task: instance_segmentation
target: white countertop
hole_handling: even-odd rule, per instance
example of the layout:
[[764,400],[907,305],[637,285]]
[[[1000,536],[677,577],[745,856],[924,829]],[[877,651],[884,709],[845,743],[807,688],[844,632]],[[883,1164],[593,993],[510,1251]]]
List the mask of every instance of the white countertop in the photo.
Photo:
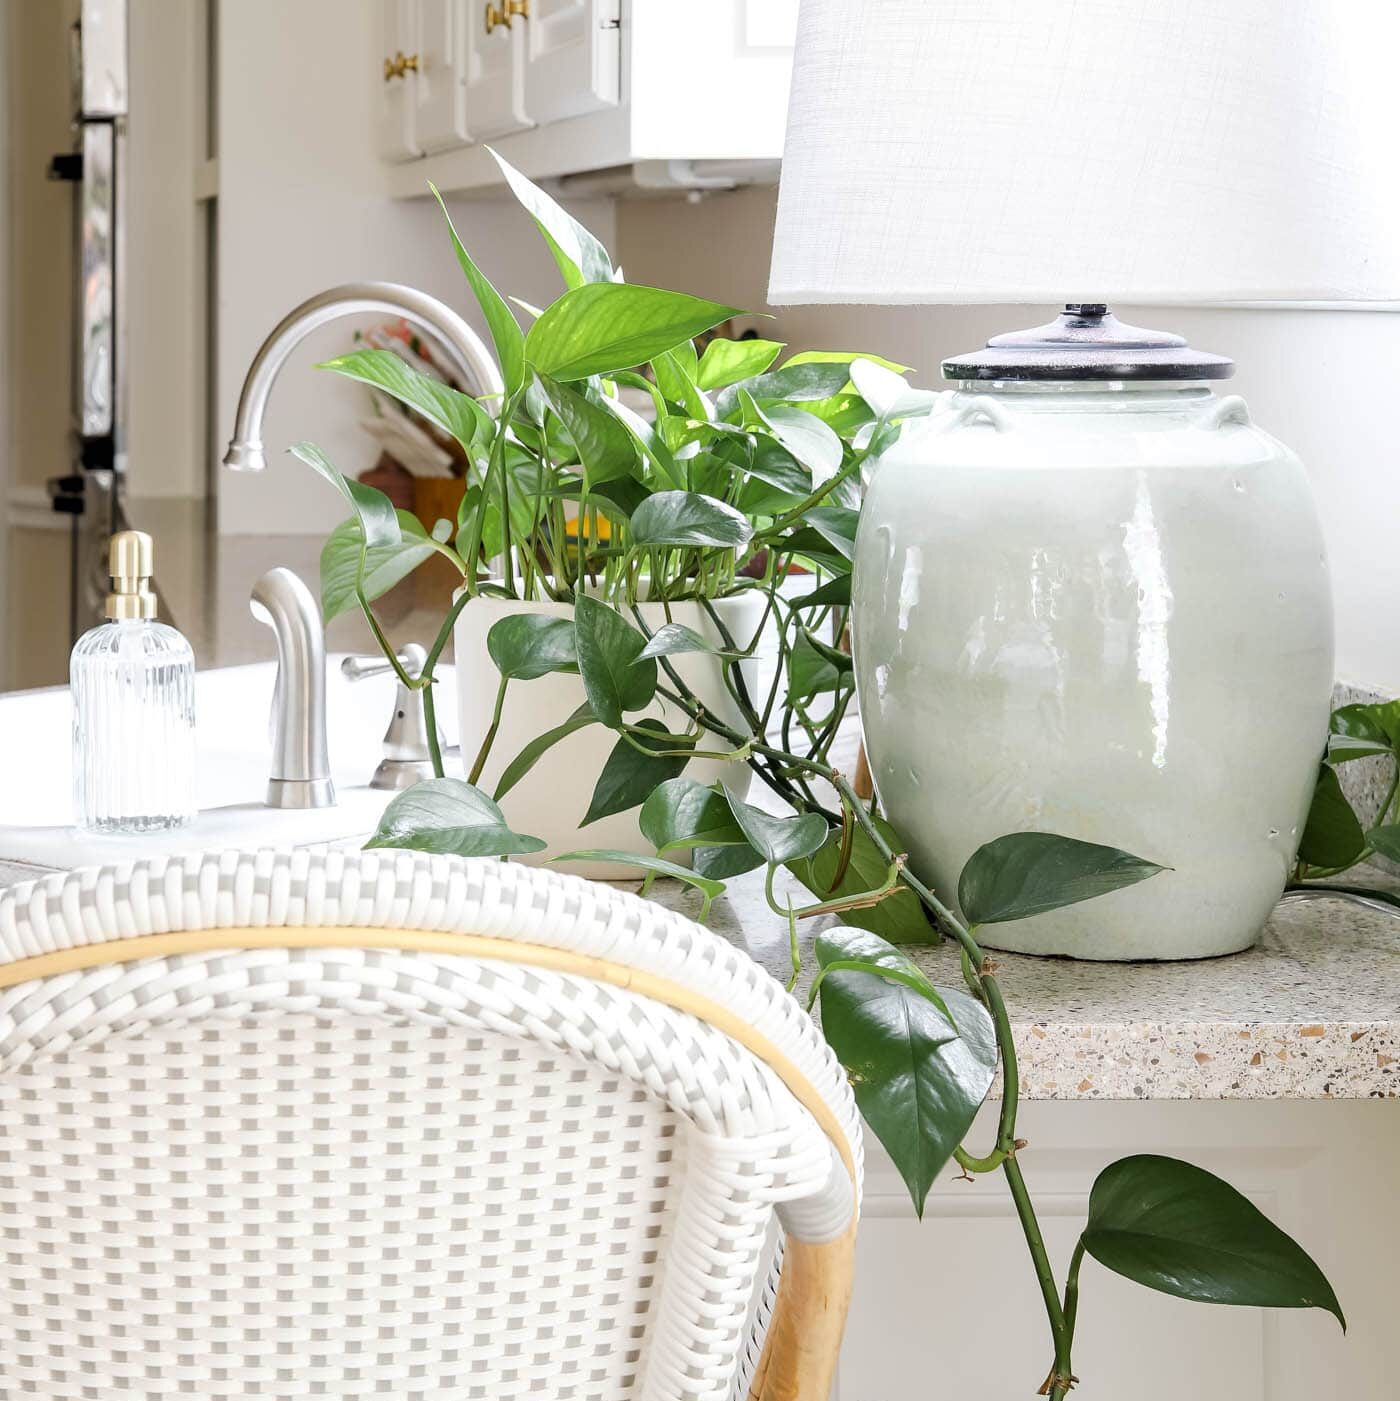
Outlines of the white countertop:
[[[392,794],[367,787],[381,756],[381,738],[392,714],[397,685],[388,673],[351,684],[340,672],[340,656],[332,656],[327,667],[327,729],[331,774],[338,798],[334,808],[277,811],[264,806],[270,759],[269,718],[276,666],[270,662],[200,671],[196,676],[197,818],[191,825],[173,832],[137,837],[86,834],[74,828],[71,792],[71,705],[66,687],[0,695],[0,861],[11,880],[28,875],[167,852],[273,845],[300,846],[365,838],[372,830]],[[439,726],[449,744],[456,738],[455,671],[443,666],[438,697]]]

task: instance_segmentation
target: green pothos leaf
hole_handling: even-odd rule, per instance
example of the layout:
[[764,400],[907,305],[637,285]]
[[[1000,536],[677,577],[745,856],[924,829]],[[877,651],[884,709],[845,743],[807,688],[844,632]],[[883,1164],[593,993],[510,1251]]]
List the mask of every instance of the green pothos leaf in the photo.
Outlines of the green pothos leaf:
[[660,783],[644,801],[639,817],[639,826],[642,833],[662,855],[669,851],[695,847],[747,844],[747,838],[736,822],[723,792],[682,775]]
[[357,605],[357,582],[362,589],[367,602],[372,602],[386,593],[435,553],[433,543],[426,537],[419,522],[409,512],[399,511],[398,516],[402,536],[398,543],[365,548],[362,528],[357,518],[346,519],[334,528],[323,545],[320,560],[320,582],[323,619],[327,622]]
[[626,712],[641,710],[651,702],[657,685],[657,665],[654,659],[641,657],[647,639],[612,607],[585,595],[578,598],[575,604],[576,653],[585,689],[594,714],[609,728],[619,728]]
[[487,322],[504,382],[507,395],[514,395],[525,384],[525,338],[509,307],[469,254],[458,235],[439,190],[430,182],[429,188],[440,206],[459,265]]
[[571,216],[552,198],[488,146],[487,150],[493,157],[518,201],[531,215],[545,240],[567,286],[572,287],[588,282],[613,280],[614,274],[610,258],[603,244],[583,225]]
[[1298,851],[1299,859],[1311,866],[1326,869],[1345,867],[1358,859],[1365,847],[1365,835],[1353,809],[1342,791],[1337,774],[1330,765],[1324,764],[1320,770]]
[[1179,1298],[1209,1303],[1291,1308],[1318,1307],[1332,1314],[1346,1331],[1345,1317],[1330,1283],[1308,1254],[1235,1188],[1202,1168],[1168,1157],[1143,1154],[1121,1159],[1102,1171],[1092,1188],[1083,1244],[1088,1254],[1111,1270],[1135,1282]]
[[709,390],[720,389],[747,378],[762,374],[771,365],[783,348],[782,343],[756,339],[737,341],[716,337],[707,344],[698,364],[696,379],[700,388]]
[[1008,922],[1093,899],[1157,875],[1167,868],[1115,848],[1081,841],[1052,833],[1024,832],[1006,835],[980,847],[965,865],[959,879],[958,900],[964,914],[971,924]]
[[287,450],[337,488],[353,508],[361,527],[366,548],[399,544],[401,536],[397,513],[390,499],[378,489],[360,482],[341,473],[314,443],[298,441]]
[[679,775],[689,761],[688,751],[694,747],[694,738],[669,734],[660,721],[645,716],[635,727],[647,733],[619,736],[598,778],[588,810],[579,826],[586,826],[603,817],[627,810],[644,802],[657,786]]
[[787,817],[773,815],[738,799],[734,794],[727,794],[728,803],[735,821],[752,847],[771,865],[781,865],[810,858],[821,846],[828,832],[827,820],[816,812]]
[[508,679],[531,680],[556,672],[576,672],[578,668],[575,641],[575,630],[571,620],[542,613],[523,612],[508,615],[495,622],[488,631],[487,651],[501,676]]
[[826,976],[820,990],[823,1031],[849,1075],[858,1107],[900,1171],[919,1215],[933,1181],[966,1135],[989,1090],[998,1062],[992,1021],[983,1005],[956,988],[937,989],[959,1031],[953,1032],[949,1019],[924,993],[870,972],[838,971]]
[[814,947],[822,981],[836,971],[850,971],[872,973],[896,982],[926,997],[945,1016],[954,1032],[958,1030],[945,1000],[929,978],[906,953],[869,930],[836,925],[817,934]]
[[493,856],[540,851],[547,844],[539,838],[513,832],[498,805],[480,789],[458,779],[436,778],[419,783],[395,796],[386,808],[375,833],[366,844],[366,849],[390,847],[461,856]]

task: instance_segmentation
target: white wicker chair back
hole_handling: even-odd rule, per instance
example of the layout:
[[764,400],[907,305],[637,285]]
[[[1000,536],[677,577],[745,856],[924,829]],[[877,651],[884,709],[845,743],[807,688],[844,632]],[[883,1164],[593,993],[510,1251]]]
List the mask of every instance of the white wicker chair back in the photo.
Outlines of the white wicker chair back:
[[[859,1165],[859,1140],[848,1092],[809,1022],[750,961],[697,926],[605,888],[520,867],[393,854],[224,854],[73,873],[0,894],[0,979],[25,976],[25,959],[119,957],[13,983],[0,996],[0,1398],[448,1397],[486,1401],[724,1401],[749,1393],[771,1304],[775,1210],[800,1240],[828,1241],[848,1228],[854,1204],[844,1157]],[[781,1046],[828,1099],[848,1137],[835,1148],[773,1067],[728,1033],[677,1007],[570,967],[546,967],[551,949],[648,972],[733,1010]],[[280,929],[269,947],[216,946],[150,954],[115,942],[184,931]],[[488,935],[499,958],[375,944],[375,929]],[[330,946],[292,946],[310,926],[334,931]]]

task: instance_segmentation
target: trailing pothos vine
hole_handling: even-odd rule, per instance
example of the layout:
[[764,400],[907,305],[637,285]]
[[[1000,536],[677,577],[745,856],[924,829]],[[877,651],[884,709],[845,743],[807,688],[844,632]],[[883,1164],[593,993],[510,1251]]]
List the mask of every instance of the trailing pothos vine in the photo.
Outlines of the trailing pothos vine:
[[[392,800],[370,844],[490,858],[541,850],[543,841],[513,829],[501,804],[530,769],[578,729],[598,724],[617,737],[581,824],[634,806],[649,853],[584,850],[566,854],[622,862],[697,888],[702,920],[731,877],[761,868],[770,907],[789,932],[794,990],[803,970],[802,922],[819,918],[809,995],[865,1118],[904,1178],[917,1211],[950,1161],[969,1177],[1000,1174],[1012,1200],[1042,1297],[1049,1337],[1043,1394],[1062,1399],[1075,1383],[1073,1347],[1084,1258],[1165,1293],[1207,1302],[1341,1310],[1327,1280],[1306,1253],[1228,1184],[1187,1162],[1141,1154],[1109,1165],[1094,1183],[1085,1229],[1061,1276],[1045,1245],[1023,1169],[1017,1046],[996,966],[978,941],[980,928],[1064,907],[1155,877],[1164,867],[1131,853],[1046,832],[1011,832],[975,852],[954,894],[932,890],[908,864],[900,837],[832,760],[855,690],[846,637],[860,481],[908,420],[931,412],[939,397],[909,388],[891,362],[849,354],[782,355],[775,341],[698,340],[734,313],[719,303],[622,282],[603,246],[537,187],[503,164],[507,180],[542,232],[566,287],[524,330],[456,236],[450,236],[501,363],[505,394],[482,403],[421,375],[386,351],[356,351],[328,367],[394,395],[460,444],[468,466],[459,518],[426,527],[373,489],[345,477],[309,443],[292,449],[343,492],[354,512],[329,538],[321,562],[326,614],[358,606],[403,682],[423,692],[436,776]],[[463,736],[463,778],[448,777],[433,718],[435,672],[460,611],[486,596],[571,603],[572,614],[516,612],[493,624],[486,644],[497,676],[493,719],[483,736]],[[450,559],[462,580],[419,676],[405,673],[373,611],[374,600],[434,554]],[[511,755],[490,793],[480,785],[510,689],[559,672],[578,674],[583,700],[570,720]],[[904,947],[946,940],[958,946],[962,986],[936,986]],[[770,794],[763,804],[748,802],[745,783],[703,785],[684,772],[700,756],[744,767]],[[732,636],[715,601],[750,591],[761,596],[761,622],[752,637]],[[685,677],[697,656],[723,680],[724,707],[705,704]],[[974,1142],[979,1113],[1000,1071],[1000,1101],[988,1139]],[[670,616],[678,601],[699,604],[706,636]],[[797,906],[775,880],[784,869],[811,897]],[[640,415],[623,402],[624,388],[645,394],[651,412]],[[772,653],[769,679],[759,687],[759,653]]]

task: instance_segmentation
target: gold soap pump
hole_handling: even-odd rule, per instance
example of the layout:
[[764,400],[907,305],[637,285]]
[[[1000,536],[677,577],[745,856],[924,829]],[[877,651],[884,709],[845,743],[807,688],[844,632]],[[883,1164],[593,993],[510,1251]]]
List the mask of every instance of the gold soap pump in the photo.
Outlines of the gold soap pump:
[[150,587],[150,580],[153,573],[153,541],[149,534],[134,529],[116,532],[111,538],[109,548],[109,571],[112,587],[105,600],[105,617],[109,620],[151,620],[157,617],[157,597]]
[[79,638],[69,662],[74,715],[73,742],[74,807],[77,824],[91,832],[133,834],[157,832],[187,825],[195,815],[194,658],[189,642],[174,628],[157,620],[157,596],[151,586],[154,566],[153,538],[144,532],[127,529],[112,535],[109,548],[111,587],[103,606],[106,620]]

